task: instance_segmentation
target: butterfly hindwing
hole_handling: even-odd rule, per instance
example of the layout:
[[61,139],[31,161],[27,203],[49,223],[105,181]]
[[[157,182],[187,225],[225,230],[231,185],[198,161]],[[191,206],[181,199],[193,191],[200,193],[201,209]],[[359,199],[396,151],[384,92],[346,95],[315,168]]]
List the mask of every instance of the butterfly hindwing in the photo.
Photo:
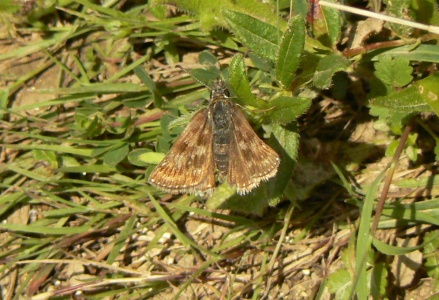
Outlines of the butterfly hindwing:
[[280,161],[278,154],[261,140],[254,131],[248,122],[243,112],[234,104],[232,115],[232,136],[230,142],[230,156],[228,178],[229,184],[236,185],[238,194],[246,194],[259,185],[260,181],[265,181],[274,176],[277,172]]

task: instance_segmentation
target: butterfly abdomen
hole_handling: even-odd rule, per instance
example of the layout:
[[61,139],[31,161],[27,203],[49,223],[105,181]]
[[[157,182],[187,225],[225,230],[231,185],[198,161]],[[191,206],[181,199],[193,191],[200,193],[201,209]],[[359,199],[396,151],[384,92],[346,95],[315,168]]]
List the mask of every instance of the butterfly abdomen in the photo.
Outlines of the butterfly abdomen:
[[232,103],[228,101],[222,101],[220,100],[212,104],[211,109],[212,122],[213,132],[214,137],[213,140],[213,150],[215,162],[219,173],[219,177],[224,177],[227,175],[229,168],[230,150],[230,146],[232,130],[231,113],[232,107]]

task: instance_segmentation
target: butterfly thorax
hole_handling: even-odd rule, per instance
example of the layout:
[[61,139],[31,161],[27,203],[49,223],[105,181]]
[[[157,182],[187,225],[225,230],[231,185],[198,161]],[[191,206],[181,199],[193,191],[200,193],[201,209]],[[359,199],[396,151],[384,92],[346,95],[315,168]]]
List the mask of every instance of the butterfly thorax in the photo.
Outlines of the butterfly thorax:
[[209,108],[209,112],[212,118],[213,140],[213,150],[215,162],[219,173],[220,178],[224,178],[227,174],[229,168],[230,146],[232,130],[232,120],[231,120],[233,105],[234,104],[225,97],[219,100],[213,100]]

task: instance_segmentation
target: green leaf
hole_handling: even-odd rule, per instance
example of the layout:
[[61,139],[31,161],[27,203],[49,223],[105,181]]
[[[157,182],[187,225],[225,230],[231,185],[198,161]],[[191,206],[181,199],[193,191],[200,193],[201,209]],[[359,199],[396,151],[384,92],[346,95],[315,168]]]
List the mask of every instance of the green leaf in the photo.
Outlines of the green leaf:
[[212,52],[208,51],[203,51],[199,54],[198,59],[199,63],[203,65],[207,65],[214,66],[219,63],[217,58]]
[[359,299],[366,299],[367,292],[366,261],[368,256],[371,251],[371,246],[373,239],[371,234],[372,214],[374,207],[374,201],[377,196],[379,184],[381,183],[387,169],[384,169],[377,175],[375,179],[369,187],[364,200],[364,204],[361,210],[361,215],[357,237],[356,243],[355,266],[355,283],[354,288]]
[[399,140],[394,140],[396,141],[392,141],[387,147],[385,152],[385,156],[388,157],[393,157],[393,156],[395,153],[399,144]]
[[421,96],[425,101],[438,116],[439,116],[439,76],[435,75],[426,78],[417,82],[418,89]]
[[209,86],[214,80],[218,79],[221,75],[219,70],[215,67],[210,67],[212,68],[204,69],[199,68],[193,69],[192,68],[189,72],[190,75],[198,81],[199,81],[206,86]]
[[373,288],[370,289],[371,293],[371,299],[381,299],[385,298],[388,285],[388,273],[387,269],[389,263],[379,262],[372,267],[374,268],[367,273],[370,277],[368,280],[369,283]]
[[121,145],[121,146],[107,152],[103,155],[103,159],[104,163],[110,166],[115,166],[124,159],[127,155],[129,151],[129,146],[126,144]]
[[437,140],[436,143],[436,144],[434,148],[434,152],[436,160],[437,162],[439,159],[439,144]]
[[[339,40],[340,39],[342,22],[340,11],[336,9],[324,6],[322,7],[321,7],[327,29],[327,32],[331,46],[335,46]],[[328,0],[328,2],[332,2],[336,2],[332,0]]]
[[290,20],[282,38],[279,49],[278,58],[276,64],[276,77],[283,86],[288,88],[292,82],[295,73],[299,65],[301,56],[303,52],[305,40],[305,27],[304,22],[301,16],[295,16]]
[[439,230],[434,230],[436,231],[426,233],[424,239],[430,241],[425,244],[423,252],[425,259],[426,257],[425,267],[429,276],[433,278],[437,281],[439,278],[439,253],[437,250],[439,247],[439,239],[437,238]]
[[282,34],[282,33],[277,27],[255,18],[249,15],[235,11],[227,10],[223,10],[222,13],[228,26],[241,42],[257,54],[261,56],[275,61],[278,51],[278,43]]
[[259,186],[246,195],[236,195],[236,188],[232,187],[225,183],[216,188],[216,190],[206,203],[206,206],[210,209],[225,209],[249,213],[258,215],[262,215],[265,210],[271,201],[280,195],[277,195],[283,191],[277,191],[273,188],[276,178],[272,178],[265,182],[261,182]]
[[[387,14],[393,16],[397,17],[401,19],[412,20],[413,11],[408,4],[413,1],[399,0],[395,0],[391,1],[386,1],[386,10]],[[398,24],[389,21],[388,25],[396,34],[408,37],[413,33],[413,28],[410,26]]]
[[118,171],[115,167],[107,165],[102,165],[94,164],[92,165],[84,165],[69,167],[62,167],[57,170],[64,173],[104,173],[110,173]]
[[12,231],[17,232],[32,233],[42,235],[63,235],[79,234],[87,232],[93,229],[91,226],[85,226],[63,227],[37,226],[33,224],[28,225],[18,224],[10,224],[0,223],[0,229]]
[[[300,138],[295,121],[285,126],[277,123],[273,124],[272,133],[272,142],[273,148],[280,156],[281,162],[276,176],[274,179],[274,183],[271,187],[273,191],[277,193],[278,197],[282,195],[288,182],[291,178],[292,174],[297,158],[299,146],[299,140]],[[273,201],[269,202],[273,204]]]
[[315,86],[321,89],[326,89],[330,87],[332,80],[332,78],[336,72],[344,71],[350,67],[350,61],[343,57],[338,55],[330,55],[325,57],[320,60],[317,67],[313,78],[313,82]]
[[416,83],[411,86],[399,92],[370,100],[370,106],[379,106],[405,112],[429,112],[437,110],[435,99],[434,101],[435,96],[438,92],[437,86],[439,85],[439,76],[433,75],[416,82]]
[[418,158],[418,153],[419,149],[417,147],[413,146],[408,146],[405,150],[404,152],[411,161],[416,162]]
[[415,47],[412,45],[407,45],[396,48],[383,52],[378,55],[374,56],[372,60],[380,60],[384,57],[390,56],[395,57],[405,58],[411,61],[417,61],[428,62],[439,63],[439,45],[421,44]]
[[248,56],[256,69],[257,69],[264,72],[271,72],[271,71],[273,67],[271,62],[269,59],[263,58],[259,56],[252,52],[250,52],[249,51]]
[[291,126],[285,127],[287,126],[281,126],[280,124],[276,124],[273,128],[273,133],[276,139],[282,148],[285,152],[285,153],[290,159],[294,160],[297,158],[299,143],[299,136],[297,132],[296,128],[291,128]]
[[348,271],[344,269],[340,269],[330,275],[329,278],[327,286],[328,286],[329,290],[332,294],[336,294],[336,298],[339,299],[349,299],[349,294],[352,287],[352,280],[350,275]]
[[423,245],[420,245],[409,247],[393,246],[374,238],[373,243],[374,247],[376,247],[378,251],[386,255],[402,255],[418,250],[422,249]]
[[106,82],[102,83],[93,83],[89,85],[85,86],[51,89],[43,89],[39,91],[43,93],[45,92],[48,93],[64,94],[68,95],[77,94],[99,93],[106,94],[134,92],[147,92],[150,90],[146,87],[140,85],[136,83],[120,83],[112,82],[114,83]]
[[[213,210],[217,209],[222,206],[223,206],[226,201],[231,197],[236,194],[236,188],[232,187],[226,182],[216,187],[213,193],[208,199],[206,202],[206,207]],[[251,208],[247,207],[251,210],[244,210],[244,207],[240,207],[234,206],[234,209],[238,209],[240,211],[246,211],[252,213],[259,210],[260,209],[254,209],[254,207]],[[243,196],[238,196],[241,197]]]
[[28,145],[20,144],[14,145],[10,144],[8,145],[3,145],[3,147],[13,149],[28,150],[32,150],[37,149],[54,151],[58,153],[67,153],[80,156],[87,157],[94,157],[103,153],[107,151],[107,148],[97,147],[93,149],[87,148],[79,148],[68,146],[52,145],[40,144],[34,144]]
[[[257,0],[248,0],[232,1],[228,0],[220,1],[181,0],[173,0],[172,4],[177,6],[181,10],[187,12],[191,15],[196,15],[199,19],[201,24],[201,28],[206,31],[210,31],[215,26],[219,26],[223,27],[227,25],[220,12],[225,9],[236,11],[250,15],[259,16],[265,20],[275,24],[279,17],[274,12],[275,10],[272,4],[268,2],[264,2]],[[155,3],[169,4],[169,0],[157,0]]]
[[381,59],[375,63],[375,75],[383,82],[388,85],[391,85],[397,87],[401,87],[405,86],[411,82],[413,78],[411,74],[412,74],[413,68],[409,65],[410,61],[406,58],[398,57],[393,58],[389,56],[385,56]]
[[[432,200],[401,205],[397,203],[387,205],[383,211],[380,223],[380,228],[394,228],[395,224],[424,223],[431,224],[436,226],[439,225],[439,199]],[[414,189],[424,187],[429,184],[436,186],[439,182],[438,178],[433,178],[435,179],[427,178],[423,180],[411,179],[401,180],[395,183],[398,187]],[[414,210],[417,214],[413,214]]]
[[139,154],[138,159],[141,162],[143,162],[149,165],[149,164],[153,164],[157,165],[158,164],[162,161],[165,156],[165,153],[146,151],[142,153],[136,153],[138,152],[133,153],[133,155],[137,155]]
[[34,149],[33,152],[34,156],[36,160],[42,160],[50,164],[51,168],[57,168],[58,166],[57,156],[55,152],[53,151],[42,150],[38,149]]
[[274,106],[274,109],[270,115],[273,122],[277,122],[282,124],[286,124],[291,122],[301,115],[307,111],[310,106],[312,101],[307,98],[296,98],[282,96],[274,99],[270,102],[270,106]]
[[[242,105],[248,105],[259,108],[261,107],[256,98],[251,91],[251,89],[246,72],[246,68],[242,54],[238,54],[233,57],[232,61],[229,66],[229,82],[233,89],[233,91],[238,97],[237,102]],[[240,98],[243,101],[239,101]]]
[[399,92],[391,94],[386,96],[376,98],[369,101],[370,105],[373,106],[383,107],[399,111],[408,112],[413,112],[417,111],[422,112],[430,112],[432,111],[430,107],[421,96],[417,87],[411,86]]
[[21,2],[17,2],[12,0],[2,0],[4,1],[0,2],[0,12],[4,13],[8,13],[13,14],[19,11],[20,11],[20,6],[17,4]]
[[[151,151],[150,149],[143,148],[141,149],[136,149],[130,152],[127,157],[128,161],[132,164],[136,166],[145,167],[150,165],[151,164],[157,164],[163,159],[165,155],[161,153],[156,153]],[[153,158],[155,159],[150,158],[148,162],[148,155],[145,153],[154,153],[159,156],[161,157],[159,158]],[[145,161],[144,155],[146,155],[146,157],[147,161]]]
[[2,88],[0,91],[0,118],[2,118],[3,120],[4,113],[3,113],[6,108],[7,108],[9,95],[9,89],[5,88]]
[[149,90],[149,91],[153,93],[154,99],[154,103],[155,107],[161,107],[164,103],[164,102],[159,92],[155,83],[148,73],[147,73],[143,67],[138,66],[133,69],[133,71],[137,76],[145,85]]
[[422,1],[410,1],[410,7],[411,13],[415,16],[414,20],[420,21],[424,24],[439,25],[439,19],[438,0],[424,0]]

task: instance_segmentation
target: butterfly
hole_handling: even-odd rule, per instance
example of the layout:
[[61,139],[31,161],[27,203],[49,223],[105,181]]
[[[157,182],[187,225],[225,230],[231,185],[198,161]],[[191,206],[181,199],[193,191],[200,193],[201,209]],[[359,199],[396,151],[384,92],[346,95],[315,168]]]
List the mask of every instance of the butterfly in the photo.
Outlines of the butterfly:
[[229,92],[224,81],[219,79],[214,81],[212,86],[209,106],[196,113],[164,158],[156,167],[150,175],[148,180],[150,184],[162,190],[173,194],[188,193],[200,195],[211,195],[216,185],[215,174],[220,181],[226,181],[230,186],[235,186],[238,194],[243,195],[248,193],[259,185],[261,181],[265,181],[276,175],[280,161],[279,155],[259,138],[250,125],[238,105],[230,101]]

